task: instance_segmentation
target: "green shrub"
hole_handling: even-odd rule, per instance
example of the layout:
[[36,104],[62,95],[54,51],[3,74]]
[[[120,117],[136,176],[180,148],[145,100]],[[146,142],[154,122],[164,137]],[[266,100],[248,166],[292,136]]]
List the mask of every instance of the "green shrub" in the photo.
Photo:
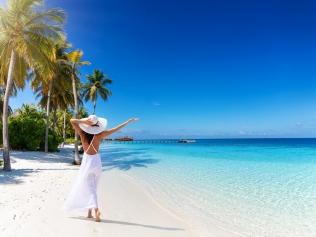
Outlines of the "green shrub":
[[[22,150],[44,150],[45,130],[46,125],[45,118],[45,114],[40,110],[36,107],[31,105],[23,105],[22,108],[17,110],[18,113],[13,116],[9,118],[9,140],[11,149]],[[56,151],[60,142],[62,141],[62,138],[58,136],[54,130],[49,130],[48,145],[49,151]]]
[[66,138],[66,139],[65,143],[68,144],[74,144],[75,143],[75,139],[73,138]]
[[[73,138],[66,138],[66,139],[65,143],[68,144],[74,144],[75,143],[75,139]],[[78,139],[78,143],[80,146],[81,143],[80,136]]]
[[37,118],[29,116],[18,115],[9,119],[9,137],[10,145],[12,149],[25,150],[35,150],[39,149],[40,142],[44,139],[45,125],[45,121],[41,118]]
[[[52,152],[58,150],[58,145],[63,141],[62,137],[58,136],[55,131],[50,130],[49,132],[48,141],[48,150]],[[44,140],[41,140],[40,145],[40,149],[43,150],[44,150],[45,144]]]

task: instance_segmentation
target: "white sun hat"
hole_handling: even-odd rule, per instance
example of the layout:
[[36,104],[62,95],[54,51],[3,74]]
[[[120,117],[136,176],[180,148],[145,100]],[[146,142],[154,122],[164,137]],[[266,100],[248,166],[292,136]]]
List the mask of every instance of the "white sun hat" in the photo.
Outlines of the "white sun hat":
[[92,122],[93,120],[93,124],[92,125],[82,124],[84,123],[79,123],[79,127],[85,132],[91,134],[98,134],[102,132],[106,129],[107,125],[107,119],[103,118],[99,118],[95,115],[91,115],[88,117]]

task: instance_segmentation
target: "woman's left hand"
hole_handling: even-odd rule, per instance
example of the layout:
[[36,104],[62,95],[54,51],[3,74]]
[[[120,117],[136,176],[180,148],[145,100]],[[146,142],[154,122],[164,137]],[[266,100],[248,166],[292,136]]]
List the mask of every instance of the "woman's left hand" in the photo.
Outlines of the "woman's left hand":
[[130,122],[135,122],[139,120],[139,118],[131,118],[127,121]]
[[92,125],[95,123],[91,120],[93,119],[87,118],[83,118],[79,120],[81,124],[82,123],[83,123],[87,125]]

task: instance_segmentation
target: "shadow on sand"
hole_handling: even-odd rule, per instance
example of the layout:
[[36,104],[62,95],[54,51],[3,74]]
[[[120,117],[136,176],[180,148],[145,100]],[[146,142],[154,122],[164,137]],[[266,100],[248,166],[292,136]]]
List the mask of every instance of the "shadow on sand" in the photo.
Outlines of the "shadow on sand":
[[[152,225],[148,225],[137,223],[127,222],[123,221],[111,220],[106,220],[102,219],[101,222],[101,223],[110,224],[126,225],[131,226],[136,226],[140,227],[156,229],[170,231],[182,231],[185,230],[181,228],[169,227],[158,226]],[[70,218],[74,219],[89,221],[93,221],[94,223],[94,219],[91,219],[83,217],[72,217]]]
[[134,167],[140,168],[146,168],[149,166],[148,165],[157,163],[160,161],[157,159],[152,159],[150,154],[146,153],[147,149],[134,149],[132,150],[124,148],[111,148],[102,152],[102,158],[103,156],[102,162],[103,170],[107,170],[116,169],[127,171]]
[[59,163],[66,163],[71,164],[72,160],[73,162],[73,157],[72,148],[64,148],[59,151],[60,152],[55,152],[47,153],[39,151],[29,151],[25,152],[21,151],[13,151],[10,153],[12,158],[20,158],[26,160],[34,160],[42,162]]
[[23,182],[21,179],[26,176],[27,176],[32,173],[37,172],[39,172],[33,169],[16,169],[18,170],[12,169],[13,170],[9,172],[1,170],[0,173],[0,184],[19,184]]
[[[30,161],[34,160],[45,163],[64,163],[69,164],[69,169],[77,169],[77,167],[71,164],[73,155],[72,154],[72,148],[64,148],[59,152],[49,153],[34,151],[35,152],[12,151],[10,154],[13,162],[16,158],[24,160],[30,160]],[[23,177],[28,176],[32,173],[37,173],[46,169],[28,167],[30,168],[13,169],[9,172],[4,171],[0,169],[0,184],[19,184],[23,183]],[[12,163],[13,168],[15,163]],[[47,169],[49,171],[54,169]],[[66,170],[68,169],[63,169]]]

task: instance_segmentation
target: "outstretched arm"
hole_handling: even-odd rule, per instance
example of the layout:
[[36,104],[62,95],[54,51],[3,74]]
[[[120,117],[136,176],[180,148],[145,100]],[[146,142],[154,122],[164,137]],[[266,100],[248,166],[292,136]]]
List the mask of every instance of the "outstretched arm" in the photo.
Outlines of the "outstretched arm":
[[132,122],[135,122],[139,120],[136,118],[132,118],[119,125],[111,129],[105,131],[100,134],[100,137],[101,139],[106,137],[118,131],[127,125]]

